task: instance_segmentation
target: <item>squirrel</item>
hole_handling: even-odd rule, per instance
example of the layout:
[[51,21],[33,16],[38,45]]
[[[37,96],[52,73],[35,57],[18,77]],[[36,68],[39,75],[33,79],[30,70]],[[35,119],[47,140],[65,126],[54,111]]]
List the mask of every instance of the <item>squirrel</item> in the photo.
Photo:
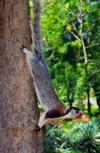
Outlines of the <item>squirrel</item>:
[[35,131],[37,131],[37,132],[41,130],[41,128],[45,126],[52,121],[63,119],[78,118],[83,115],[83,112],[78,108],[74,107],[70,107],[63,104],[58,98],[54,91],[51,81],[49,72],[48,67],[46,63],[45,58],[43,54],[42,47],[41,36],[40,17],[41,9],[40,5],[39,0],[33,0],[33,5],[34,3],[33,10],[34,14],[33,25],[33,35],[34,39],[33,40],[35,48],[30,51],[28,50],[25,45],[22,45],[22,50],[26,55],[27,62],[33,79],[33,82],[35,89],[37,95],[40,103],[45,112],[40,116],[38,124],[36,127]]

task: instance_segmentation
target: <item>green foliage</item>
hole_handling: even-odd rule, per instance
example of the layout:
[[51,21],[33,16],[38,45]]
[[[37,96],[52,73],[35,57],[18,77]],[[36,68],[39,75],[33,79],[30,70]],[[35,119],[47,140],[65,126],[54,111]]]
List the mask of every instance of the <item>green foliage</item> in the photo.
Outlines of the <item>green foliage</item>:
[[97,121],[89,121],[88,123],[84,123],[86,124],[80,123],[78,126],[78,128],[74,126],[74,130],[77,131],[76,136],[74,141],[74,145],[76,145],[76,149],[77,148],[84,151],[91,153],[99,153],[100,149],[99,150],[100,142],[100,132],[99,127],[96,122]]
[[47,152],[52,153],[60,153],[60,147],[64,146],[63,145],[61,138],[64,133],[63,132],[61,129],[57,128],[57,124],[55,125],[50,124],[50,125],[47,126],[47,131],[45,135],[45,153],[49,153]]
[[57,128],[57,125],[53,126],[49,125],[47,128],[47,132],[45,136],[45,153],[51,152],[54,153],[68,153],[66,152],[75,153],[99,153],[100,149],[100,120],[94,120],[87,122],[88,123],[77,122],[71,127],[73,132],[69,133]]
[[[100,59],[100,43],[99,45],[100,39],[100,19],[99,21],[100,15],[100,1],[82,1],[82,15],[83,13],[82,20],[83,24],[82,29],[82,36],[84,40],[87,52],[88,62],[88,78],[85,77],[84,64],[84,58],[82,45],[80,41],[74,37],[72,33],[68,32],[70,31],[72,32],[80,38],[81,25],[78,18],[77,19],[78,14],[80,17],[80,6],[81,8],[80,0],[72,0],[74,1],[66,0],[58,0],[60,1],[51,0],[45,1],[43,0],[42,3],[43,6],[41,16],[42,38],[43,45],[43,49],[46,59],[50,59],[51,60],[47,60],[51,77],[52,82],[57,95],[58,95],[60,99],[64,102],[68,101],[71,105],[74,101],[74,99],[83,99],[85,98],[84,93],[86,91],[87,87],[91,87],[95,86],[95,88],[100,88],[100,84],[98,84],[98,83],[100,79],[100,62],[97,61]],[[88,79],[88,83],[86,83],[86,79]]]
[[[93,116],[96,116],[97,119],[97,115],[95,114],[99,114],[99,112],[98,105],[96,104],[92,105],[94,104],[91,104],[91,115],[93,119]],[[80,103],[75,106],[79,108],[86,114],[88,114],[88,109],[85,109],[85,105],[81,103]],[[99,117],[99,116],[98,115],[98,117]]]

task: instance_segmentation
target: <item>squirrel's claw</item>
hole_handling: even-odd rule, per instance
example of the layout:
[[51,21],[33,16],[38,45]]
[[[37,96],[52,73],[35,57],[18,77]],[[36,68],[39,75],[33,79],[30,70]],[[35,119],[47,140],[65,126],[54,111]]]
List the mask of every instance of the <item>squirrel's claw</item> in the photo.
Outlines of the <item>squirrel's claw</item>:
[[24,45],[22,45],[21,47],[21,51],[22,50],[27,47]]
[[35,131],[38,132],[39,132],[41,128],[37,125],[36,124],[36,128]]

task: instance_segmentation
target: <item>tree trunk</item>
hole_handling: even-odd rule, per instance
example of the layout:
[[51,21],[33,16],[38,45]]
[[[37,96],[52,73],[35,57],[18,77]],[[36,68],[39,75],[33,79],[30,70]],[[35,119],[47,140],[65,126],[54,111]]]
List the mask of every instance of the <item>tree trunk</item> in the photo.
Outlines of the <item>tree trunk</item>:
[[43,153],[44,151],[43,147],[44,143],[44,138],[42,133],[37,135],[34,131],[36,125],[38,121],[39,115],[39,110],[38,110],[36,97],[34,89],[30,72],[28,66],[26,62],[26,58],[24,54],[21,50],[21,45],[26,44],[28,48],[29,49],[30,49],[31,43],[31,35],[29,23],[29,7],[28,0],[6,0],[8,1],[3,0],[1,1],[0,2],[0,12],[1,10],[0,17],[0,54],[1,52],[0,59],[0,67],[1,65],[0,74],[1,74],[0,79],[0,101],[1,99],[0,106],[0,153]]
[[83,48],[84,58],[85,70],[86,80],[86,84],[87,90],[86,90],[88,102],[88,112],[90,119],[91,117],[91,110],[90,97],[90,92],[89,88],[90,88],[88,84],[89,83],[88,78],[88,70],[87,72],[88,60],[86,51],[86,47],[83,39],[82,37],[81,40]]
[[91,110],[90,97],[90,92],[88,87],[87,92],[87,98],[88,102],[87,100],[88,106],[88,112],[90,119],[91,117]]
[[99,110],[99,115],[100,113],[100,97],[95,98],[97,99],[97,103]]
[[96,88],[99,86],[97,82],[97,86],[95,83],[93,87],[96,98],[98,107],[99,109],[99,115],[100,113],[100,93],[98,89]]

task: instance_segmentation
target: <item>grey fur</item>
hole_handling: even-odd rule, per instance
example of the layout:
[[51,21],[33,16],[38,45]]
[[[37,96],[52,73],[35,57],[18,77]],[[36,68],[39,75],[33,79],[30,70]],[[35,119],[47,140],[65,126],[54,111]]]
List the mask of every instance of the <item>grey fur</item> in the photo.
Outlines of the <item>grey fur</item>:
[[31,64],[31,68],[33,79],[33,81],[37,95],[42,106],[43,105],[48,109],[56,107],[61,103],[57,96],[56,95],[52,86],[52,85],[49,73],[48,68],[45,61],[42,60],[41,62],[41,57],[39,60],[37,56],[32,56],[34,57],[34,61],[33,59],[30,60]]

